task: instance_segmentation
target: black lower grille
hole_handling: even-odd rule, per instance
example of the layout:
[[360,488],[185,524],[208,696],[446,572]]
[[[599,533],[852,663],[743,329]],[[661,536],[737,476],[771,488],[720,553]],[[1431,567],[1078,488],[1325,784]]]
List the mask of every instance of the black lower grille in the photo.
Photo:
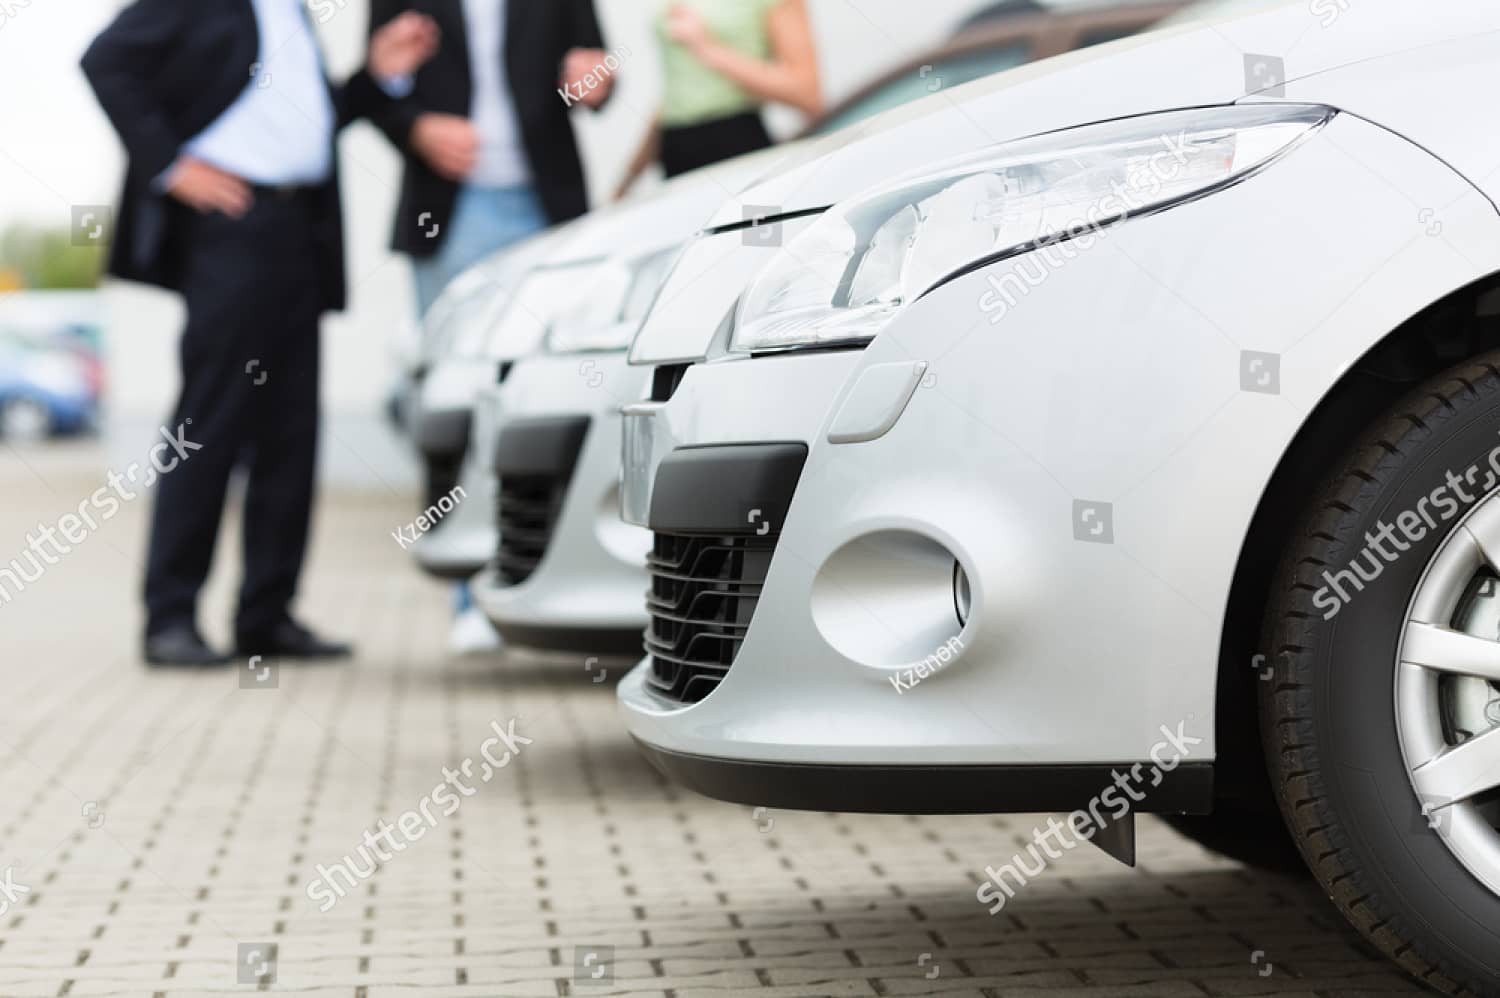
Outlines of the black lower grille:
[[805,443],[767,443],[678,448],[661,460],[654,479],[648,519],[655,540],[648,564],[652,584],[647,596],[648,626],[645,645],[650,659],[649,684],[661,698],[684,704],[697,703],[709,695],[724,678],[746,638],[807,453]]
[[652,579],[647,605],[650,622],[646,637],[646,649],[651,658],[650,684],[660,695],[680,703],[696,703],[708,695],[727,673],[746,635],[768,571],[776,540],[776,535],[694,536],[656,532],[648,567]]
[[564,416],[514,420],[501,431],[495,444],[494,467],[497,477],[497,516],[500,537],[496,561],[498,576],[508,585],[524,582],[537,569],[552,539],[590,423],[588,416]]
[[514,585],[524,581],[534,572],[546,551],[556,525],[566,493],[567,478],[554,475],[513,475],[500,478],[498,493],[498,520],[500,540],[497,555],[498,574],[507,584]]

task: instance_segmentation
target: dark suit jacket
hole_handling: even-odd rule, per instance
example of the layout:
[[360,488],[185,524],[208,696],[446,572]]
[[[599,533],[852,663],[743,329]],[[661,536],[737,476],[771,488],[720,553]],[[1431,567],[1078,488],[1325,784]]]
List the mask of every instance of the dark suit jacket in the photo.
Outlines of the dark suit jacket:
[[[182,146],[222,115],[252,81],[251,67],[260,55],[259,36],[252,0],[135,0],[94,40],[82,59],[82,67],[98,99],[125,146],[129,163],[113,237],[110,273],[180,291],[177,261],[182,257],[186,210],[152,187],[153,181],[175,161]],[[319,258],[319,281],[325,309],[342,309],[346,298],[341,215],[336,160],[332,178],[318,192],[312,220]],[[342,86],[329,87],[340,126],[390,101],[363,69]]]
[[[558,92],[563,57],[572,47],[603,48],[604,43],[592,0],[506,0],[504,66],[535,190],[553,224],[581,215],[589,208],[584,175],[566,103]],[[468,39],[462,0],[371,0],[371,31],[408,9],[424,12],[437,22],[442,32],[441,51],[416,74],[412,95],[370,115],[406,158],[393,244],[396,250],[420,257],[435,254],[447,231],[459,185],[440,177],[410,150],[409,135],[417,116],[426,111],[468,116],[472,94]],[[427,237],[432,221],[441,225],[436,239]]]

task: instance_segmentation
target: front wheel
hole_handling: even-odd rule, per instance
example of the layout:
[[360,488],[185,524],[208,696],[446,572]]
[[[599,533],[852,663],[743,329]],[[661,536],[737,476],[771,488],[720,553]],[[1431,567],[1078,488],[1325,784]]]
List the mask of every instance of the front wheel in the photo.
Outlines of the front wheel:
[[1263,740],[1283,816],[1310,868],[1349,920],[1392,959],[1436,990],[1451,995],[1500,996],[1500,432],[1500,354],[1493,354],[1434,379],[1390,410],[1341,464],[1287,552],[1275,581],[1263,640],[1276,668],[1259,695]]

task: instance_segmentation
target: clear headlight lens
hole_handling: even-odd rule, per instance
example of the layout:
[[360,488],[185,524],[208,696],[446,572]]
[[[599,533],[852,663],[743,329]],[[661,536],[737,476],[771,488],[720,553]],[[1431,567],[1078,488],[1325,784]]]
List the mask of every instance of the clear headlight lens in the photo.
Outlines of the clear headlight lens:
[[606,266],[603,261],[596,260],[572,265],[543,267],[531,270],[520,283],[508,307],[493,326],[488,351],[490,356],[508,358],[520,357],[540,347],[548,330],[558,318],[590,297]]
[[617,258],[605,263],[592,275],[584,293],[554,319],[547,337],[546,348],[553,353],[565,353],[627,349],[630,344],[668,271],[678,250],[674,248],[631,259]]
[[896,180],[836,205],[809,228],[783,246],[751,282],[738,307],[733,348],[753,352],[869,341],[905,305],[965,270],[1054,241],[1093,232],[1121,220],[1207,194],[1249,176],[1331,119],[1334,110],[1317,105],[1249,105],[1167,112],[1085,126],[1006,143]]
[[475,325],[483,329],[486,321],[495,317],[507,298],[504,287],[493,278],[486,267],[480,266],[461,273],[448,284],[429,308],[422,320],[422,356],[429,365],[454,354],[461,345],[473,347]]

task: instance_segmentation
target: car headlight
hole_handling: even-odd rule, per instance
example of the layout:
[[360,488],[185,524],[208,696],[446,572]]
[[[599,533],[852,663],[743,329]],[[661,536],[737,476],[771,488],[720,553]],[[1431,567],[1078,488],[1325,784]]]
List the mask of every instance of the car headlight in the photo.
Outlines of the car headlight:
[[1244,105],[1166,112],[1094,124],[1005,143],[890,182],[834,206],[812,226],[778,250],[749,286],[739,303],[732,348],[748,352],[868,342],[901,308],[935,287],[974,268],[1054,242],[1083,235],[1140,214],[1160,210],[1223,188],[1269,164],[1333,117],[1333,109],[1314,105]]
[[429,365],[458,352],[460,345],[468,349],[473,349],[476,325],[482,331],[486,321],[495,317],[505,301],[505,289],[482,267],[475,267],[461,274],[448,284],[425,313],[422,320],[422,356]]
[[491,357],[509,359],[523,356],[542,345],[544,337],[557,318],[591,295],[606,266],[603,260],[595,259],[564,265],[545,266],[534,269],[522,280],[504,313],[493,326],[487,352]]
[[617,258],[606,263],[590,279],[587,292],[555,319],[548,333],[546,348],[555,353],[619,350],[628,348],[657,293],[677,252],[676,247],[631,259]]

